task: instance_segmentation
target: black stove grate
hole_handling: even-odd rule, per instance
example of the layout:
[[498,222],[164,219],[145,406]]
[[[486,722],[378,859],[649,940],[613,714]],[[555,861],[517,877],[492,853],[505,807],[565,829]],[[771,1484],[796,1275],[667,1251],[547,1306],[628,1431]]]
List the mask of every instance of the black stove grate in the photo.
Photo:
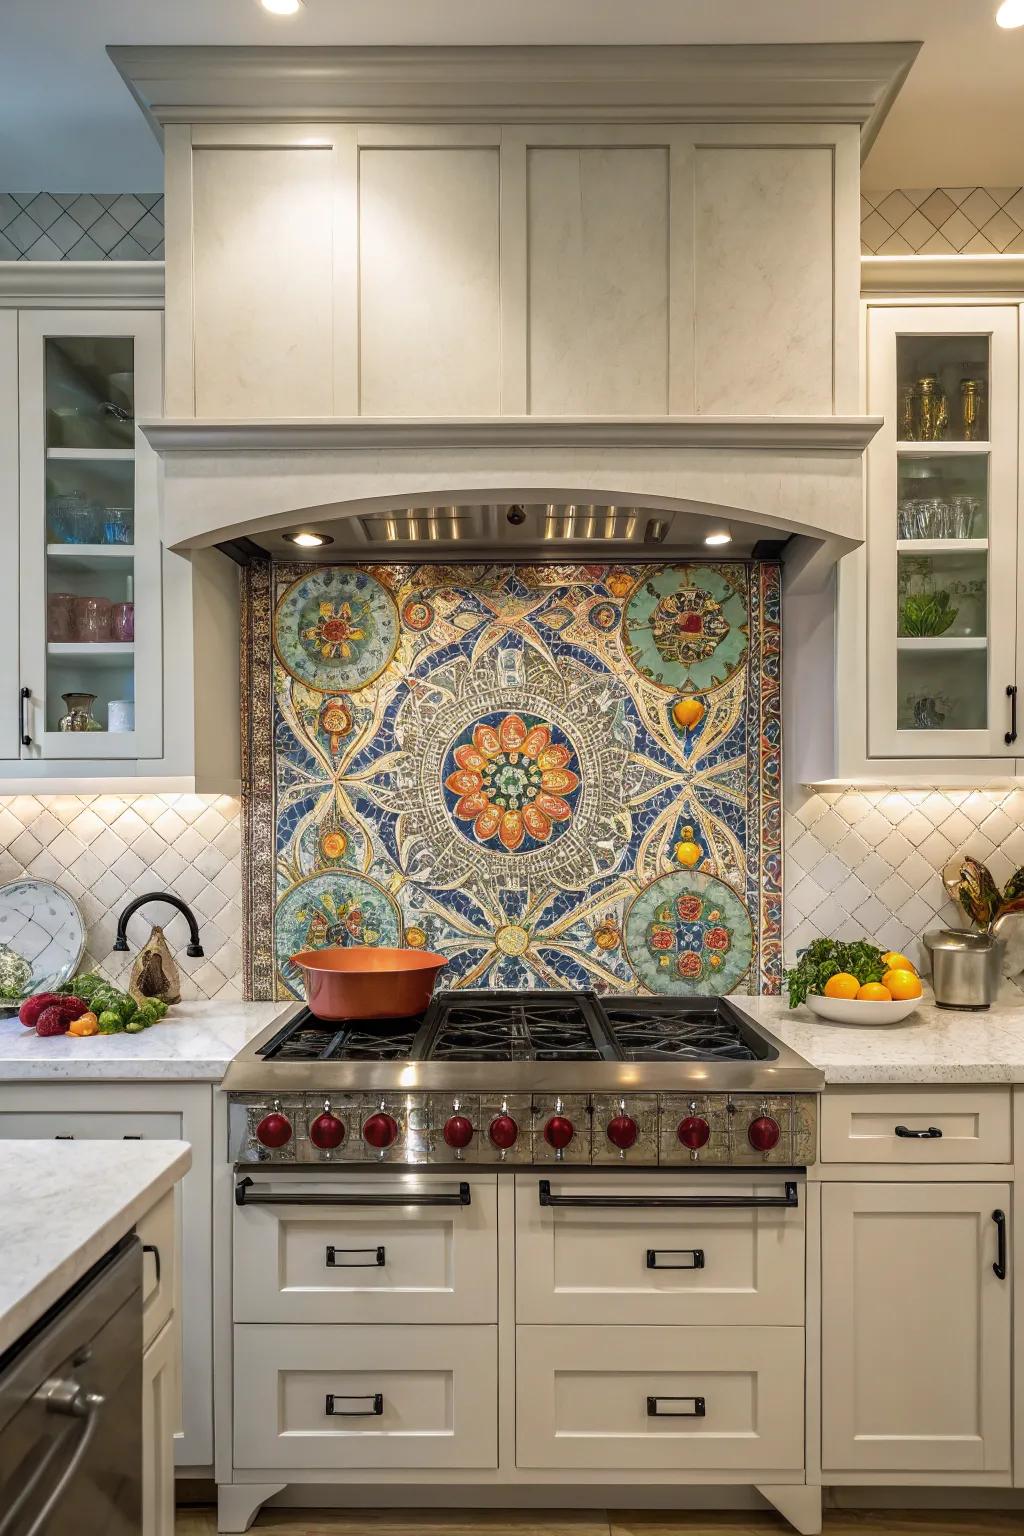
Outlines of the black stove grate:
[[615,1058],[614,1050],[607,1038],[592,994],[572,992],[503,992],[478,990],[441,993],[436,1000],[436,1024],[427,1047],[428,1059],[466,1061],[591,1061]]
[[268,1042],[261,1052],[263,1059],[280,1062],[321,1060],[326,1061],[354,1060],[375,1061],[391,1061],[410,1058],[425,1016],[408,1019],[357,1020],[334,1023],[318,1019],[306,1008],[301,1014]]
[[632,1061],[757,1061],[777,1057],[777,1051],[743,1020],[724,998],[690,998],[605,998],[601,1004],[608,1028],[622,1058]]

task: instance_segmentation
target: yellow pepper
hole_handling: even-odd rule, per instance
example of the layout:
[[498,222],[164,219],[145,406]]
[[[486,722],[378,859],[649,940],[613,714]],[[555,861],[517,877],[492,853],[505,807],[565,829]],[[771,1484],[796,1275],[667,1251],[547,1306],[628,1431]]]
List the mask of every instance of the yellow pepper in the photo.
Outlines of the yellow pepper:
[[80,1037],[86,1037],[98,1034],[99,1028],[97,1015],[91,1011],[87,1011],[78,1018],[72,1021],[68,1029],[68,1034]]

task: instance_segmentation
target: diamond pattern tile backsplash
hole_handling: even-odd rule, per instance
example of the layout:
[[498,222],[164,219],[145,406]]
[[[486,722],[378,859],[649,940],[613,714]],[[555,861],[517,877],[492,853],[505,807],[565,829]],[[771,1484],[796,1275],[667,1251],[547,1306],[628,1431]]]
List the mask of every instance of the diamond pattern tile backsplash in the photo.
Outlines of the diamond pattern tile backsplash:
[[83,260],[143,261],[164,259],[163,195],[152,193],[56,193],[44,192],[0,193],[0,260],[76,261]]
[[861,192],[861,248],[863,254],[895,255],[922,254],[1024,254],[1024,187],[936,187]]
[[[26,875],[53,880],[73,895],[81,907],[87,928],[86,965],[99,969],[117,983],[126,981],[138,947],[145,941],[154,922],[162,925],[182,976],[182,998],[239,999],[243,994],[241,954],[243,922],[239,800],[228,796],[168,794],[156,795],[0,796],[0,884]],[[185,918],[168,906],[153,905],[137,912],[128,925],[129,954],[111,952],[119,913],[130,898],[156,889],[172,891],[191,906],[199,923],[204,957],[191,959],[184,954],[189,935]]]
[[[793,964],[797,951],[819,936],[872,939],[883,947],[901,950],[919,965],[927,961],[919,937],[931,926],[967,926],[957,906],[948,899],[940,873],[954,854],[969,853],[986,863],[1000,886],[1024,860],[1024,790],[909,790],[808,792],[798,808],[785,813],[784,951],[786,964]],[[1006,924],[1007,953],[1004,970],[1024,991],[1024,919]]]

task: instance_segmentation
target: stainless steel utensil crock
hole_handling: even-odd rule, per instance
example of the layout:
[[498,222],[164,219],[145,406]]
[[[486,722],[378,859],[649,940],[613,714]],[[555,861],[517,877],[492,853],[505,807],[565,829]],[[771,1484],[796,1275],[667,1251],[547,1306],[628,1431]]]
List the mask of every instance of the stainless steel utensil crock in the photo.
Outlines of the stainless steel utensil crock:
[[1001,978],[1001,965],[1006,942],[986,935],[947,929],[936,929],[926,933],[922,940],[932,959],[932,982],[936,1003],[940,1008],[976,1010],[988,1008],[997,995]]

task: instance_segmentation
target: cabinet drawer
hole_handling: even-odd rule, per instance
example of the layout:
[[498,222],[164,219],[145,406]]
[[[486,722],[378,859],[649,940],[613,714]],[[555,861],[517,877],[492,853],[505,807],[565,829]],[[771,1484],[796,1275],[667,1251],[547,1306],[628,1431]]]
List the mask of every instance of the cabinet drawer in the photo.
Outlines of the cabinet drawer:
[[0,1112],[0,1139],[48,1139],[62,1137],[85,1139],[118,1140],[124,1139],[177,1140],[182,1136],[181,1115],[174,1113],[119,1111],[46,1111]]
[[1009,1090],[1001,1088],[972,1088],[945,1090],[939,1087],[917,1086],[874,1090],[828,1089],[821,1097],[821,1158],[826,1162],[912,1164],[1007,1163],[1011,1158],[1011,1110]]
[[690,1328],[577,1326],[560,1329],[524,1327],[517,1330],[517,1464],[520,1468],[629,1470],[799,1470],[803,1465],[804,1336],[802,1328]]
[[497,1328],[489,1326],[441,1327],[319,1327],[271,1325],[234,1328],[234,1465],[253,1469],[494,1468],[497,1464]]
[[602,1198],[624,1203],[590,1207],[541,1205],[538,1177],[523,1174],[516,1177],[516,1221],[517,1321],[529,1324],[802,1324],[804,1312],[804,1214],[801,1208],[762,1208],[643,1207],[627,1204],[631,1199],[718,1196],[753,1198],[783,1196],[786,1181],[780,1176],[683,1175],[666,1178],[551,1176],[550,1194]]
[[172,1189],[136,1224],[136,1232],[143,1247],[143,1343],[148,1346],[168,1321],[175,1307],[176,1282],[175,1195]]
[[[367,1198],[368,1204],[306,1205],[244,1204],[234,1212],[234,1318],[245,1323],[491,1323],[497,1321],[496,1176],[465,1179],[435,1176],[380,1177],[254,1180],[253,1193],[269,1187],[290,1192]],[[382,1206],[369,1203],[381,1195],[405,1191],[450,1194],[461,1181],[469,1183],[469,1205]]]

